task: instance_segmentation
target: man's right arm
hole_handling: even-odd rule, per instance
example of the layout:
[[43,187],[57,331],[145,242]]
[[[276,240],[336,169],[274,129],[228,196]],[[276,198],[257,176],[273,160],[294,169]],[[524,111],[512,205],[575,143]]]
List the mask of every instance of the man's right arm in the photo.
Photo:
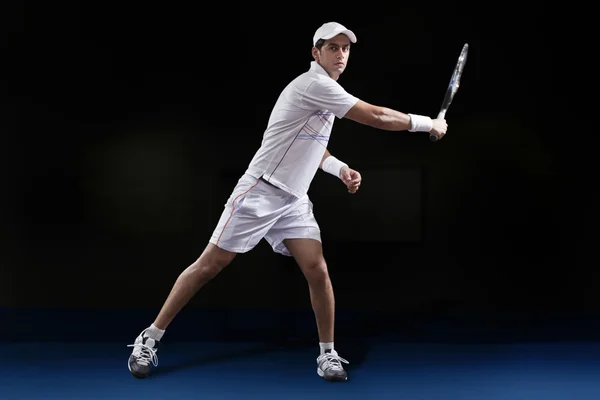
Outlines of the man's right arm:
[[[368,103],[358,99],[358,102],[348,111],[344,117],[359,123],[383,130],[392,131],[408,131],[412,129],[419,131],[431,132],[437,136],[443,136],[447,130],[447,125],[444,119],[432,119],[426,117],[403,113],[389,108],[377,106]],[[430,122],[431,128],[428,127]]]

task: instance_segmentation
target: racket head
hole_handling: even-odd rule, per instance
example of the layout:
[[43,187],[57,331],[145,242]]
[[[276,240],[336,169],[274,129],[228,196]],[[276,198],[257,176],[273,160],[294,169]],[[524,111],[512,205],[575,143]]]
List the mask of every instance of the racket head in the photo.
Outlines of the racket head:
[[466,42],[462,49],[448,86],[447,93],[441,108],[444,112],[448,109],[460,85],[460,82],[465,64],[467,59],[469,46]]

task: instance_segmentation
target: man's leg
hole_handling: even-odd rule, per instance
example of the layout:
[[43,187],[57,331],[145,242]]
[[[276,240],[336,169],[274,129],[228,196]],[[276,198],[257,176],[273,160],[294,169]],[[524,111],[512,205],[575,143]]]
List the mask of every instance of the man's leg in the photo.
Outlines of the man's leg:
[[235,253],[224,250],[210,243],[209,243],[200,257],[180,274],[163,306],[160,311],[153,324],[156,328],[165,331],[174,318],[193,297],[199,289],[212,279],[223,269],[230,264],[236,255]]
[[330,343],[334,341],[335,303],[334,293],[328,272],[326,262],[323,255],[321,242],[311,239],[285,239],[284,243],[298,264],[307,281],[309,288],[311,302],[316,320],[318,333],[320,342],[325,343]]
[[347,361],[339,357],[334,349],[335,298],[325,259],[324,259],[321,242],[313,239],[285,239],[283,242],[300,267],[308,283],[311,302],[315,316],[320,344],[321,354],[317,360],[319,366],[318,371],[319,375],[328,380],[347,380],[347,375],[341,364]]
[[128,365],[130,371],[136,378],[144,378],[148,376],[151,367],[150,363],[157,364],[157,358],[156,354],[160,340],[168,326],[176,316],[198,291],[202,287],[233,261],[236,254],[222,249],[213,244],[209,243],[200,257],[180,274],[153,324],[140,333],[132,346],[133,350],[129,358]]

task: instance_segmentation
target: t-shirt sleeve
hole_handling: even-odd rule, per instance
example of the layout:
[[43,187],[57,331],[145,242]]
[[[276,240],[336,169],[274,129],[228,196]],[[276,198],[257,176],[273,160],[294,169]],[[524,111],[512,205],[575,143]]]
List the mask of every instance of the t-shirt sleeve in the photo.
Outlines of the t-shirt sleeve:
[[343,118],[348,111],[357,103],[359,99],[345,91],[340,84],[332,80],[318,80],[311,83],[307,88],[302,97],[302,102],[305,107],[317,110],[325,109],[331,112],[339,118]]

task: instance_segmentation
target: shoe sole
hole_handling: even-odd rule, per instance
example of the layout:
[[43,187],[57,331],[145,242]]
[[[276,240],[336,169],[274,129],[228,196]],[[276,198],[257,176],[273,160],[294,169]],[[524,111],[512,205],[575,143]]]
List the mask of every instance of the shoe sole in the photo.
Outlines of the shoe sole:
[[317,371],[318,375],[324,379],[329,382],[334,382],[347,381],[348,378],[346,374],[346,376],[342,378],[338,377],[334,377],[328,378],[324,376],[324,372],[319,368],[317,368]]

